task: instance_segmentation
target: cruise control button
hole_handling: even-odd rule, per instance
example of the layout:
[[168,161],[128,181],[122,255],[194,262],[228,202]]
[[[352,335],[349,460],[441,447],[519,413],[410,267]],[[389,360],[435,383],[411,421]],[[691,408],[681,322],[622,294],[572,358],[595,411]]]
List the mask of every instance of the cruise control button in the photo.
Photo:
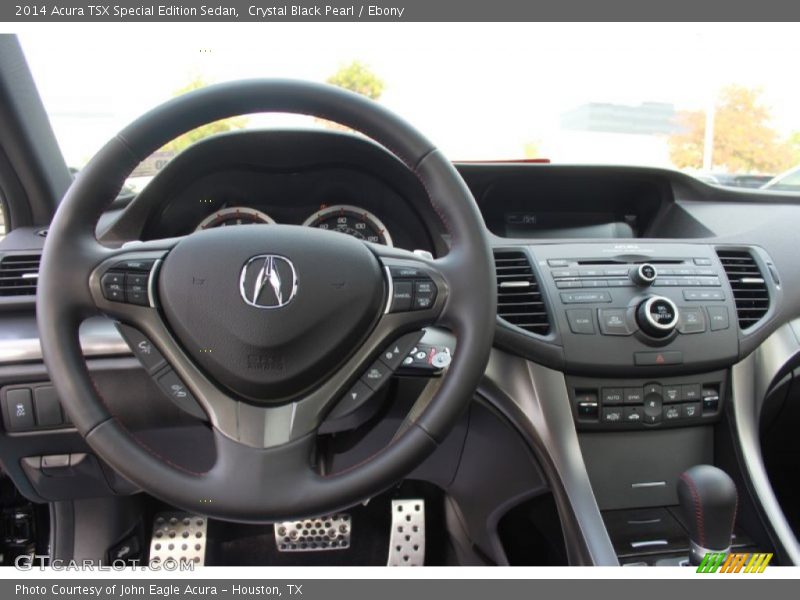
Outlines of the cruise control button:
[[407,311],[411,309],[413,293],[413,281],[393,281],[393,295],[390,312],[396,312]]
[[570,329],[574,334],[594,334],[595,332],[594,323],[591,309],[568,309],[566,314]]
[[389,269],[391,274],[393,278],[416,278],[424,276],[424,273],[415,267],[401,266],[390,266]]
[[414,281],[414,293],[413,306],[415,310],[423,310],[431,308],[435,301],[437,293],[437,288],[433,281],[429,280]]
[[708,306],[707,308],[709,316],[711,332],[712,331],[724,330],[729,328],[729,320],[727,307],[723,306]]
[[392,373],[388,366],[379,360],[377,360],[370,366],[364,374],[361,379],[364,383],[374,391],[376,391],[388,380]]
[[604,335],[618,335],[625,336],[633,334],[633,330],[628,324],[626,318],[626,309],[598,309],[598,315],[601,333]]

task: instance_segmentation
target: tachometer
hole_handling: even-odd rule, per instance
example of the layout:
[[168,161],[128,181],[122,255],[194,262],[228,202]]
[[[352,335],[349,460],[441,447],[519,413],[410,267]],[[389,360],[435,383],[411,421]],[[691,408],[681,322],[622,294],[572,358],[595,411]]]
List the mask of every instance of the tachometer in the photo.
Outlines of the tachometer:
[[309,217],[302,225],[340,232],[370,242],[393,246],[392,238],[384,225],[373,213],[352,205],[336,205],[323,208]]
[[195,230],[201,230],[218,227],[237,225],[260,224],[275,224],[274,220],[266,214],[257,210],[245,207],[228,207],[215,212],[204,219],[199,224]]

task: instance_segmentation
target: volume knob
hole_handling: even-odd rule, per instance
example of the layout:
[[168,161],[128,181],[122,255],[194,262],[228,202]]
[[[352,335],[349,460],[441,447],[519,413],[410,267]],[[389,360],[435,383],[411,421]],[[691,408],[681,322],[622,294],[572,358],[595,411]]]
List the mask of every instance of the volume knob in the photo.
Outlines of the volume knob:
[[639,304],[636,313],[637,321],[642,331],[651,336],[659,338],[665,337],[672,333],[678,324],[679,314],[677,306],[668,298],[661,296],[651,296]]
[[630,276],[631,280],[638,286],[644,287],[649,286],[656,280],[657,274],[656,268],[651,264],[647,263],[643,263],[631,269]]

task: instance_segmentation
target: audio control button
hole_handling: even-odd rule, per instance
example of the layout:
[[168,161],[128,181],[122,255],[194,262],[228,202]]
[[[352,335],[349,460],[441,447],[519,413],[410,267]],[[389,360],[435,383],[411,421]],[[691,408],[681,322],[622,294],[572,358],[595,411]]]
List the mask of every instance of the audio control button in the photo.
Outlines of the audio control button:
[[625,309],[598,309],[600,330],[603,335],[618,335],[623,336],[630,335],[634,332],[627,322]]
[[650,296],[639,304],[636,313],[638,324],[644,332],[652,337],[666,337],[674,331],[679,321],[679,312],[677,306],[668,298],[661,296]]

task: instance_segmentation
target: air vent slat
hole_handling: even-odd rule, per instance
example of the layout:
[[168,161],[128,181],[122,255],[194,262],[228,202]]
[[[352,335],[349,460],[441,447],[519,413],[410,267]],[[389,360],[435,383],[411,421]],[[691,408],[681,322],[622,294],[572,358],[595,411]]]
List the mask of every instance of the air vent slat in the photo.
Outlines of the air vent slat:
[[495,250],[495,262],[498,286],[497,290],[498,308],[498,316],[510,324],[535,334],[544,335],[548,334],[550,330],[549,316],[537,281],[531,265],[527,257],[523,252],[515,250]]
[[717,253],[727,277],[732,290],[736,307],[739,326],[742,329],[746,329],[758,323],[767,314],[770,304],[769,292],[764,279],[764,275],[752,254],[746,250],[736,250],[718,249]]
[[40,259],[40,255],[6,255],[0,261],[0,297],[19,296],[35,296],[36,290]]

